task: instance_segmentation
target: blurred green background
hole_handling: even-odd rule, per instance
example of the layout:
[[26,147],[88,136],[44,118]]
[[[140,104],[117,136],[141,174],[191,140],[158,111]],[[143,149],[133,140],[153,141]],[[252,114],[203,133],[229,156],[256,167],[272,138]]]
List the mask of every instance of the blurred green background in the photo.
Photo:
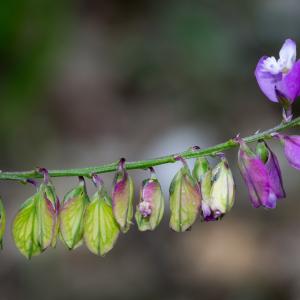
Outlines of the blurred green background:
[[[2,0],[0,4],[0,170],[28,170],[40,165],[51,169],[92,166],[114,161],[124,156],[129,160],[144,159],[184,150],[193,145],[204,147],[223,141],[238,134],[247,135],[280,123],[280,107],[266,100],[257,86],[253,74],[258,58],[265,54],[277,55],[283,41],[288,37],[300,41],[300,0],[157,1],[117,0],[106,1],[94,0],[61,1],[45,0]],[[5,249],[0,255],[0,300],[21,299],[86,299],[156,299],[171,300],[209,299],[238,300],[299,299],[300,287],[300,250],[299,189],[300,173],[288,167],[278,143],[271,143],[281,162],[288,199],[279,203],[277,210],[253,209],[236,166],[236,150],[231,151],[228,155],[237,183],[237,195],[235,207],[221,222],[209,223],[196,222],[191,232],[177,234],[168,229],[168,210],[161,225],[154,233],[139,233],[135,225],[127,234],[120,237],[114,249],[104,258],[95,257],[84,246],[71,253],[60,244],[56,250],[51,249],[29,262],[18,252],[13,243],[9,226],[5,239]],[[5,202],[9,224],[21,203],[34,192],[32,187],[9,182],[0,182],[0,190]],[[170,181],[180,164],[156,167],[166,195]],[[53,180],[61,198],[77,182],[75,178]],[[147,174],[143,171],[133,171],[137,189]],[[108,190],[111,186],[112,173],[104,176]],[[295,104],[295,115],[300,114],[300,105]],[[95,190],[89,182],[89,194]]]

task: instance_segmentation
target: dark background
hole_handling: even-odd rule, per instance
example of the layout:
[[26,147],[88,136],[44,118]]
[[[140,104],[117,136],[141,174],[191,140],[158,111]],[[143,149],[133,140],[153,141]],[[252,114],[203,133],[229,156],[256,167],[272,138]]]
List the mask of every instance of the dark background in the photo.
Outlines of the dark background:
[[[277,56],[282,44],[287,37],[300,41],[300,4],[298,0],[160,1],[115,0],[107,1],[2,0],[0,6],[0,163],[1,170],[28,170],[40,165],[52,169],[93,166],[114,161],[124,156],[129,160],[144,159],[184,150],[193,145],[206,147],[225,140],[240,133],[244,136],[279,123],[281,119],[279,106],[268,101],[259,90],[253,74],[258,59],[265,54]],[[300,287],[300,267],[299,172],[288,167],[277,142],[270,143],[280,159],[288,198],[279,203],[277,210],[253,209],[236,166],[236,149],[227,153],[235,176],[237,187],[236,203],[233,209],[221,222],[203,223],[198,220],[191,232],[176,234],[168,228],[168,208],[160,228],[153,232],[139,233],[135,225],[126,235],[121,235],[114,249],[104,258],[94,256],[84,246],[70,253],[60,243],[56,250],[51,249],[27,262],[13,245],[10,226],[18,207],[35,191],[32,187],[10,182],[0,182],[0,189],[7,209],[8,223],[4,250],[0,255],[0,299],[44,299],[170,299],[174,300],[207,299],[240,300],[299,299]],[[158,175],[167,196],[169,182],[180,165],[157,166]],[[53,179],[60,198],[77,182],[75,178]],[[133,171],[137,189],[147,174],[143,171]],[[111,189],[112,173],[103,176],[108,189]],[[294,109],[295,115],[300,111],[297,103]],[[89,195],[95,191],[89,183]]]

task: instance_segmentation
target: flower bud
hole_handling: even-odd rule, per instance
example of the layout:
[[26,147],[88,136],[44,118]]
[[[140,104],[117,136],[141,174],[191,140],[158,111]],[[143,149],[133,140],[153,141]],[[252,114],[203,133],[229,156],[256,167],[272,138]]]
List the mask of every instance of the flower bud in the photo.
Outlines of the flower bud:
[[282,143],[283,143],[284,147],[284,153],[287,160],[290,165],[294,168],[298,170],[300,170],[300,136],[296,135],[288,136],[289,135],[277,134],[273,137],[279,138]]
[[191,174],[189,169],[186,163],[177,173],[173,179],[169,189],[170,195],[170,211],[171,209],[170,227],[175,231],[179,232],[183,232],[187,230],[192,226],[196,219],[201,203],[201,198],[200,189],[198,184]]
[[58,202],[53,185],[48,180],[48,175],[46,180],[39,186],[37,193],[31,197],[22,205],[13,222],[13,236],[17,247],[23,255],[30,259],[31,257],[39,254],[50,246],[54,246],[56,242],[58,227],[57,217],[58,211]]
[[62,204],[59,215],[61,237],[66,246],[71,250],[81,245],[83,237],[83,218],[85,211],[87,203],[88,205],[89,199],[86,190],[85,182],[83,178],[84,177],[80,177],[80,181],[78,185],[67,193],[64,198]]
[[156,176],[152,170],[151,178],[144,180],[141,188],[140,195],[140,201],[137,207],[135,216],[138,227],[140,231],[153,230],[159,225],[163,216],[164,208],[164,197],[162,191],[161,186],[156,177]]
[[0,249],[3,249],[3,239],[5,231],[6,225],[6,214],[5,209],[2,202],[1,197],[0,199]]
[[[264,163],[257,154],[253,153],[253,151],[247,146],[245,142],[239,139],[240,147],[238,157],[238,162],[241,174],[247,186],[252,204],[256,208],[262,206],[269,208],[276,208],[276,201],[280,195],[276,196],[278,188],[274,186],[278,185],[274,182],[277,180],[281,180],[280,172],[277,160],[275,156],[272,152],[269,152],[268,157],[269,162]],[[277,172],[277,178],[280,174],[280,179],[274,179],[274,177]]]
[[284,190],[281,172],[278,160],[276,156],[271,150],[265,141],[261,141],[257,143],[256,151],[258,155],[265,165],[269,176],[269,180],[272,191],[275,194],[276,198],[275,203],[271,203],[275,208],[276,204],[276,200],[279,199],[285,198],[286,195]]
[[264,164],[267,162],[269,154],[269,151],[265,142],[263,141],[259,141],[256,146],[256,153],[261,160]]
[[95,254],[103,256],[112,249],[118,237],[119,233],[119,227],[114,217],[110,199],[103,187],[100,188],[94,195],[91,200],[87,205],[84,217],[84,239],[87,246],[90,251]]
[[116,220],[120,227],[121,231],[125,233],[129,230],[131,222],[133,215],[133,210],[134,188],[133,181],[127,172],[125,168],[125,159],[121,159],[119,163],[119,167],[116,173],[113,186],[112,197],[112,201],[113,213]]
[[220,163],[218,163],[212,172],[212,182],[209,205],[212,213],[212,216],[216,219],[222,216],[229,211],[232,207],[234,203],[235,193],[235,186],[233,178],[232,173],[225,158],[222,158]]

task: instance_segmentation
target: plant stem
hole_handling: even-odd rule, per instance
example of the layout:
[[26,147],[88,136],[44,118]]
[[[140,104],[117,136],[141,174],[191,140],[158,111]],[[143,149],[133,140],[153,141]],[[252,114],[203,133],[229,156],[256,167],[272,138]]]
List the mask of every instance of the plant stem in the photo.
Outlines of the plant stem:
[[[132,162],[126,162],[126,170],[140,169],[144,169],[155,166],[171,163],[175,163],[176,161],[175,157],[180,156],[186,159],[194,158],[204,156],[213,156],[220,152],[234,148],[238,146],[238,143],[232,139],[227,140],[229,141],[204,149],[191,149],[178,153],[152,159]],[[112,172],[116,171],[119,161],[117,161],[112,163],[100,166],[93,167],[55,170],[49,170],[49,176],[54,177],[63,177],[80,176],[91,177],[92,174],[96,174]],[[287,129],[298,126],[300,125],[300,117],[288,122],[282,123],[272,128],[256,134],[243,138],[246,143],[251,143],[262,139],[266,140],[272,138],[271,133],[280,132]],[[32,171],[14,172],[0,172],[0,180],[8,180],[21,181],[25,182],[27,179],[40,178],[44,176],[37,170],[30,170]]]

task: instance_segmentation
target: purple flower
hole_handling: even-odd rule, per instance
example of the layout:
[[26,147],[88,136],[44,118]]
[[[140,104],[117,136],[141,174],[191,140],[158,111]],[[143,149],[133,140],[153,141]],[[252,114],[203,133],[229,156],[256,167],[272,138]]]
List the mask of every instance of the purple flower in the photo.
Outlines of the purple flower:
[[294,168],[300,170],[300,136],[295,135],[291,136],[280,134],[276,134],[275,137],[279,138],[282,143],[283,143],[284,147],[284,153],[289,164]]
[[280,168],[278,160],[276,156],[269,147],[266,142],[263,141],[258,143],[258,147],[260,144],[262,148],[265,148],[266,155],[265,156],[265,161],[262,162],[264,162],[268,172],[270,184],[273,191],[276,196],[277,199],[280,199],[285,198],[286,195],[284,190],[282,177]]
[[146,201],[143,201],[139,203],[138,207],[139,211],[143,217],[146,217],[144,218],[151,216],[152,210],[151,204],[150,203]]
[[255,76],[262,91],[272,102],[282,102],[286,105],[294,102],[294,101],[300,94],[300,60],[296,61],[296,45],[294,41],[288,38],[283,45],[279,53],[279,57],[278,61],[274,56],[270,57],[265,56],[260,59],[255,70]]
[[262,206],[273,209],[276,205],[277,200],[285,197],[285,193],[283,187],[281,173],[278,161],[275,155],[265,143],[267,154],[267,158],[265,162],[247,146],[245,142],[239,139],[240,147],[238,157],[238,162],[241,174],[247,186],[252,204],[256,208]]

